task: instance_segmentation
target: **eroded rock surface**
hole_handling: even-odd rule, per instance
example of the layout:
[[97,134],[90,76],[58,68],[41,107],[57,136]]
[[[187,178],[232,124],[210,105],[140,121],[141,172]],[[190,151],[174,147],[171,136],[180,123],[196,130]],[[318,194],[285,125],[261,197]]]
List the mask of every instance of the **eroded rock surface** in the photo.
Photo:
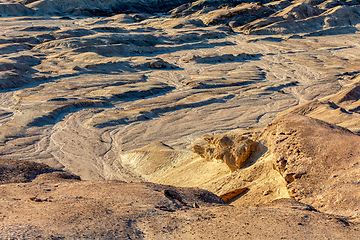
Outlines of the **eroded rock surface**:
[[344,73],[356,73],[358,64],[356,34],[302,38],[278,36],[259,37],[234,34],[225,26],[209,26],[181,18],[154,17],[119,14],[111,17],[97,18],[85,18],[37,17],[16,19],[18,28],[14,28],[11,18],[1,18],[2,36],[0,42],[2,57],[0,68],[2,92],[0,98],[1,105],[0,114],[0,151],[3,158],[30,160],[34,159],[58,168],[63,167],[85,179],[103,179],[136,180],[135,173],[130,172],[121,164],[120,155],[124,152],[143,147],[159,140],[172,147],[189,148],[195,140],[206,134],[222,134],[233,129],[251,127],[261,127],[273,120],[278,113],[300,103],[327,96],[345,88],[351,81]]
[[360,78],[357,72],[351,73],[345,73],[345,77],[346,76],[350,77],[351,81],[346,89],[335,94],[329,96],[304,103],[297,106],[286,111],[287,112],[295,113],[315,118],[331,123],[344,127],[356,133],[360,132],[359,124],[360,114],[360,83],[359,85]]
[[[255,138],[266,146],[266,150],[259,151],[257,156],[244,168],[237,169],[230,174],[220,172],[221,166],[218,166],[218,177],[210,179],[201,172],[208,164],[205,159],[202,164],[196,164],[194,159],[187,164],[183,163],[169,170],[159,178],[152,179],[164,183],[168,182],[178,186],[190,186],[197,185],[221,195],[233,195],[233,197],[226,197],[227,201],[234,205],[253,206],[281,198],[293,198],[303,203],[308,204],[322,211],[355,218],[359,218],[359,211],[358,207],[359,197],[357,193],[359,189],[359,150],[360,136],[351,132],[347,129],[318,120],[295,114],[284,114],[266,127]],[[228,134],[220,137],[213,137],[219,144],[206,148],[217,157],[217,152],[222,152],[228,139]],[[198,175],[184,177],[178,176],[187,172],[191,173],[194,169],[198,170]],[[202,155],[205,148],[195,147]],[[175,177],[179,181],[171,179],[171,175]],[[223,145],[219,143],[223,140]],[[241,193],[241,197],[236,197]],[[243,146],[239,143],[238,147]]]
[[[358,32],[360,15],[358,1],[266,1],[254,2],[206,0],[196,1],[91,1],[5,0],[0,5],[0,157],[3,161],[1,170],[0,238],[60,238],[99,237],[114,238],[206,238],[210,236],[220,239],[246,238],[339,239],[358,239],[359,199],[359,108],[359,49]],[[210,195],[219,200],[213,205],[205,203]],[[224,206],[219,196],[234,207]]]
[[258,144],[252,140],[244,136],[224,136],[205,136],[204,139],[208,144],[204,146],[198,145],[193,146],[193,151],[198,154],[202,157],[209,161],[213,160],[226,163],[232,172],[244,166],[248,162],[251,157],[258,149]]
[[285,115],[278,119],[264,130],[265,137],[269,143],[269,150],[273,153],[274,168],[281,173],[287,183],[287,187],[291,197],[302,202],[313,206],[322,211],[358,217],[359,211],[358,203],[360,199],[359,190],[359,170],[360,172],[359,162],[360,136],[349,131],[349,130],[314,119],[297,115]]
[[0,238],[39,238],[43,239],[60,238],[98,238],[117,239],[121,238],[150,239],[158,238],[174,239],[213,238],[220,239],[224,237],[249,238],[249,236],[256,238],[264,236],[274,239],[284,237],[295,239],[302,239],[306,227],[306,237],[315,238],[322,236],[333,238],[357,239],[360,224],[343,218],[318,212],[309,206],[299,203],[294,200],[282,199],[257,208],[250,208],[236,207],[225,205],[221,198],[207,191],[196,188],[181,188],[144,182],[140,183],[127,183],[119,181],[81,181],[53,176],[48,177],[54,173],[44,173],[36,177],[32,182],[24,183],[9,183],[1,186],[0,211]]

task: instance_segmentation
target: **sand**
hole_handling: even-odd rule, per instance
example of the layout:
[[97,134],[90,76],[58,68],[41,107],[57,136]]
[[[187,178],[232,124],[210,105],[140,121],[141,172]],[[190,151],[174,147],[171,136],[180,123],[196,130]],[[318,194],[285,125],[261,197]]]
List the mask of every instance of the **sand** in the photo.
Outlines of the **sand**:
[[[39,168],[81,176],[82,182],[67,182],[76,189],[77,184],[93,186],[96,193],[101,183],[127,188],[125,183],[136,182],[139,188],[147,188],[145,182],[183,187],[199,187],[220,196],[226,196],[228,205],[220,204],[225,214],[210,224],[218,225],[227,213],[237,219],[236,211],[246,212],[241,218],[257,211],[272,215],[262,208],[275,201],[281,206],[290,200],[317,208],[315,220],[322,223],[324,228],[318,232],[308,224],[308,230],[294,235],[298,226],[285,236],[274,230],[273,235],[251,228],[260,235],[241,236],[245,239],[270,238],[316,238],[330,232],[335,234],[337,225],[328,228],[322,219],[333,215],[350,222],[351,229],[327,237],[333,239],[349,236],[356,240],[359,235],[354,224],[359,221],[358,202],[359,196],[350,192],[359,192],[359,167],[358,148],[360,128],[359,57],[359,37],[360,9],[357,1],[264,1],[257,3],[214,1],[144,1],[140,4],[134,1],[38,1],[3,1],[0,5],[0,159],[22,161],[13,163],[14,167],[27,162],[46,164]],[[183,235],[174,228],[169,234],[157,235],[157,219],[133,227],[121,225],[138,238],[178,238]],[[31,181],[22,185],[32,191],[33,177],[13,169],[3,173],[2,181]],[[81,233],[69,228],[73,223],[62,223],[68,225],[64,234],[56,227],[50,231],[35,224],[45,239],[50,237],[51,231],[67,238],[78,238]],[[25,225],[4,238],[16,237],[25,238],[32,225]],[[219,239],[225,232],[220,230],[215,233],[208,232],[194,236],[186,235],[188,239],[212,236]],[[97,238],[107,231],[104,224],[97,233],[84,232],[85,236]],[[182,214],[175,222],[188,234],[192,231],[184,227]],[[10,220],[6,220],[0,229],[1,234],[9,232]],[[114,230],[107,238],[125,237]],[[254,142],[256,147],[246,148],[246,144]],[[2,187],[11,189],[16,185],[6,184]],[[41,212],[32,219],[41,219]],[[287,215],[292,208],[284,207]],[[218,210],[210,207],[207,213]],[[141,235],[145,228],[149,235]]]

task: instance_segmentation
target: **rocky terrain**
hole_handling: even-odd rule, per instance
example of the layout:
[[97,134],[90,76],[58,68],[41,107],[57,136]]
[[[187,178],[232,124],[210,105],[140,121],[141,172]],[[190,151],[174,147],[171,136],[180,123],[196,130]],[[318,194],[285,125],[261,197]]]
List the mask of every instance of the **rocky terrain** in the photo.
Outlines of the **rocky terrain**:
[[360,2],[355,0],[339,1],[223,1],[219,0],[135,1],[116,0],[98,1],[2,0],[0,7],[0,239],[61,239],[98,238],[163,239],[231,239],[360,239],[360,88],[359,52]]

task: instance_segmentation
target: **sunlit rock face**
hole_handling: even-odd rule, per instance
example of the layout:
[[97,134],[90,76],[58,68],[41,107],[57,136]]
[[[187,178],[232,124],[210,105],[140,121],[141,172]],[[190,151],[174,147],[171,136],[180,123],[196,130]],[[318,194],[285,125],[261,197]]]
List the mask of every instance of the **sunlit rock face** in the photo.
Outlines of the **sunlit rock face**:
[[208,144],[204,146],[198,145],[193,146],[193,151],[209,161],[213,160],[226,163],[230,170],[233,171],[239,169],[245,165],[251,156],[258,149],[257,143],[250,139],[243,136],[236,136],[230,137],[225,135],[225,136],[216,137],[212,136],[205,136],[204,139]]
[[[0,171],[2,186],[0,220],[0,238],[31,238],[38,237],[79,238],[80,233],[93,238],[105,237],[117,239],[123,237],[144,238],[195,238],[215,236],[220,239],[244,238],[250,233],[254,239],[276,238],[310,239],[322,235],[339,239],[357,239],[358,221],[358,135],[360,131],[359,56],[358,33],[360,14],[358,1],[224,1],[220,0],[182,1],[125,1],[121,0],[91,1],[5,0],[0,3],[0,157],[3,165]],[[46,205],[48,209],[33,215],[33,222],[21,217],[15,228],[11,229],[15,223],[5,211],[13,212],[20,208],[17,217]],[[60,221],[55,215],[44,219],[48,213],[61,210],[65,215]],[[239,221],[245,226],[250,222],[260,223],[239,233]],[[87,222],[76,229],[71,226],[77,219]],[[193,231],[185,224],[189,219],[199,227]],[[114,196],[121,191],[128,192],[130,198]],[[225,236],[221,226],[225,223],[231,235]],[[228,213],[237,220],[232,223],[225,222]],[[169,220],[169,226],[158,220],[160,215]],[[212,217],[220,208],[224,210],[219,218]],[[202,233],[199,229],[208,229],[208,219],[212,230]],[[214,207],[206,200],[217,198]],[[277,221],[268,221],[264,216],[272,216]],[[280,207],[285,215],[273,211]],[[151,215],[140,215],[143,209]],[[290,229],[292,235],[282,235]],[[119,205],[111,205],[114,198]],[[222,202],[234,206],[233,210]],[[275,229],[266,232],[258,229]],[[119,228],[126,229],[120,235]],[[119,223],[125,215],[127,220]],[[90,219],[99,219],[92,224]],[[77,208],[73,214],[71,206]]]

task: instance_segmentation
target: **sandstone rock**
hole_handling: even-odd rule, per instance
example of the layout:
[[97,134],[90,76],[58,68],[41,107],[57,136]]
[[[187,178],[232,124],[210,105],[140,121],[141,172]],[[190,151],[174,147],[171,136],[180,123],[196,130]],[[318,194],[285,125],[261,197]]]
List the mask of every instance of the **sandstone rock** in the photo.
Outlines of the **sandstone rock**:
[[207,136],[203,139],[209,143],[205,146],[196,145],[193,147],[193,151],[209,161],[214,161],[212,160],[223,162],[227,164],[231,171],[234,171],[241,168],[248,162],[251,157],[253,153],[257,151],[257,143],[252,140],[242,136]]
[[[3,0],[0,9],[0,80],[0,154],[2,159],[19,159],[3,162],[0,193],[0,239],[104,238],[109,239],[129,238],[168,239],[265,239],[317,239],[321,237],[332,239],[359,239],[358,190],[359,109],[358,62],[359,51],[357,31],[359,19],[358,1],[320,1],[316,0],[247,2],[215,0],[187,1],[123,1]],[[205,134],[214,134],[203,143],[194,142]],[[223,196],[231,206],[227,206],[219,196]],[[236,34],[237,30],[255,35]],[[169,14],[161,14],[175,7]],[[31,165],[36,162],[49,165]]]
[[226,193],[219,196],[224,200],[225,203],[230,203],[233,199],[237,197],[241,194],[242,194],[249,189],[245,187],[246,188],[239,188]]
[[315,118],[331,123],[347,128],[355,133],[359,133],[360,131],[359,121],[360,117],[359,111],[360,107],[360,102],[359,85],[360,77],[355,75],[356,76],[351,77],[351,82],[349,86],[345,89],[335,94],[331,95],[327,97],[316,100],[301,104],[299,106],[289,109],[287,112],[295,113]]
[[154,60],[150,62],[150,68],[159,69],[165,68],[167,67],[167,63],[164,60],[160,59],[156,59],[158,60]]
[[[303,203],[308,204],[321,211],[350,216],[357,217],[359,195],[353,193],[358,191],[358,180],[356,176],[359,174],[358,154],[360,141],[360,136],[355,134],[344,128],[314,119],[294,114],[288,114],[280,117],[263,130],[262,135],[269,144],[269,150],[272,155],[274,168],[281,173],[287,183],[287,187],[291,197]],[[335,173],[338,177],[332,177]]]
[[[140,238],[145,237],[174,239],[185,238],[213,238],[218,239],[235,237],[246,238],[250,235],[257,239],[265,236],[277,239],[284,236],[294,238],[330,235],[335,238],[357,239],[359,224],[343,218],[314,211],[310,206],[289,200],[282,199],[267,205],[250,208],[235,207],[224,205],[219,197],[202,190],[194,188],[179,188],[147,183],[127,183],[116,181],[59,182],[55,181],[51,182],[40,183],[4,184],[0,189],[1,196],[0,201],[0,238],[84,238],[106,238],[110,239],[127,238]],[[164,195],[162,190],[169,190],[177,192],[185,202],[194,202],[194,208],[184,208]],[[44,192],[41,188],[52,188],[51,192]],[[239,226],[244,228],[246,232],[239,231]],[[222,231],[225,227],[230,231]]]
[[38,163],[15,160],[6,160],[0,159],[0,184],[28,182],[36,178],[36,176],[41,174],[48,173],[55,170],[44,164]]
[[255,29],[270,25],[277,22],[286,21],[291,21],[304,19],[316,16],[322,13],[324,11],[314,7],[312,7],[305,3],[298,3],[289,6],[284,9],[272,14],[267,18],[261,18],[252,22],[245,24],[239,28],[242,31],[246,33],[251,33],[252,30]]
[[[326,29],[333,28],[337,28],[347,26],[353,26],[360,22],[359,6],[338,6],[311,18],[306,18],[302,20],[297,20],[278,21],[267,26],[258,28],[251,31],[248,33],[255,34],[272,34],[281,33],[285,34],[307,32],[313,32],[320,31]],[[351,32],[351,28],[349,28],[347,32]]]
[[176,191],[170,190],[168,190],[166,189],[162,191],[166,197],[179,201],[181,204],[185,204],[185,205],[187,204],[183,202],[182,198]]

